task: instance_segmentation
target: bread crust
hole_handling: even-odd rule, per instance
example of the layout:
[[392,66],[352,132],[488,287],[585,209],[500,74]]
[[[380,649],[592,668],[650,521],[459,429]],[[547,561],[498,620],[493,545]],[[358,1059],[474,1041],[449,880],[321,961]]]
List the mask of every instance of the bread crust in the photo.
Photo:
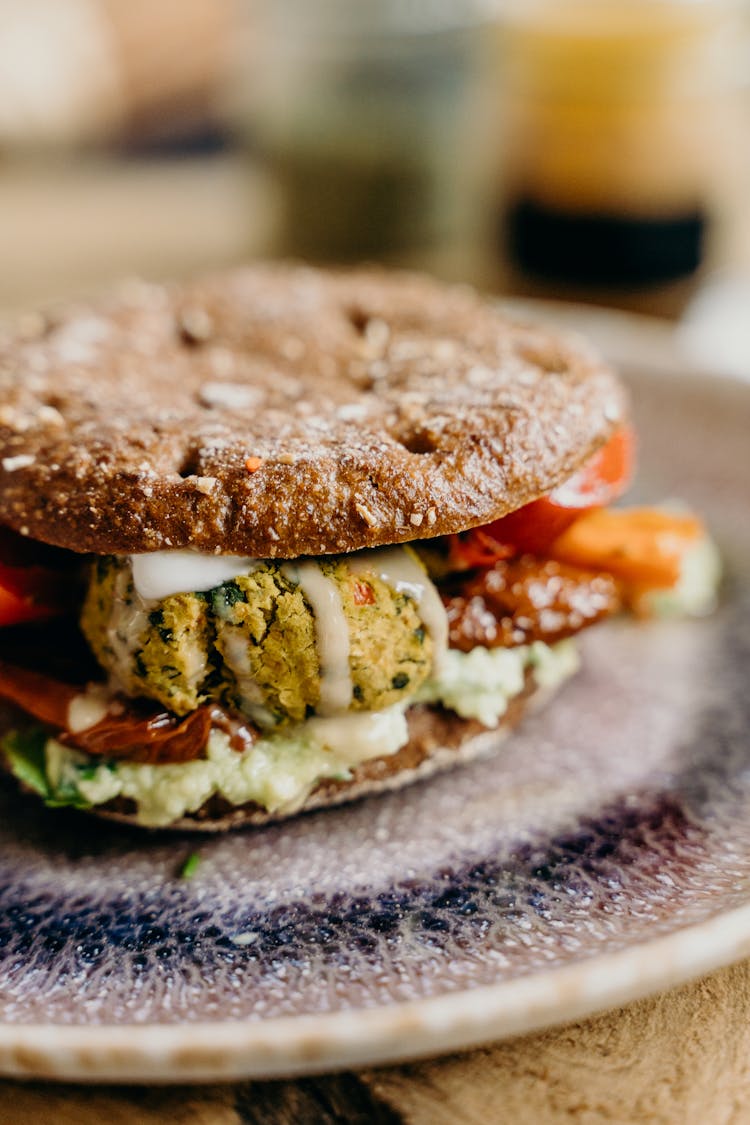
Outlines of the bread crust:
[[624,391],[611,371],[579,340],[513,321],[466,287],[447,286],[420,276],[369,270],[333,273],[292,265],[257,265],[174,285],[132,284],[98,305],[69,306],[0,338],[0,522],[34,538],[79,552],[120,554],[182,547],[267,558],[338,553],[455,532],[495,519],[545,493],[565,479],[606,440],[628,413]]

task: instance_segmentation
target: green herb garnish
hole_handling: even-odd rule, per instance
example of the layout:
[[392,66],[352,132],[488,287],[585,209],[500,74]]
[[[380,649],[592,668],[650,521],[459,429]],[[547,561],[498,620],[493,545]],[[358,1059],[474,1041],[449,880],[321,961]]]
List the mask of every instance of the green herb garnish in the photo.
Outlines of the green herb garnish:
[[200,853],[196,852],[192,852],[186,859],[179,870],[179,878],[185,880],[192,879],[196,873],[201,861]]

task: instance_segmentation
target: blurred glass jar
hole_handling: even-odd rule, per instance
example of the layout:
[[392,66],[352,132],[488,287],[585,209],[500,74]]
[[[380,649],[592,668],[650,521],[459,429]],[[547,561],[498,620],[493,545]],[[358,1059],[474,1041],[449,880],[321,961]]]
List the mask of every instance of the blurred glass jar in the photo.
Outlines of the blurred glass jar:
[[238,65],[242,128],[254,154],[272,173],[276,220],[269,239],[269,252],[331,262],[371,259],[423,264],[457,244],[466,247],[478,233],[477,194],[483,184],[478,160],[482,150],[478,54],[483,20],[476,0],[259,0],[246,6],[246,33]]
[[576,283],[640,285],[679,277],[694,271],[702,260],[707,226],[722,207],[725,184],[739,173],[735,157],[744,139],[738,112],[740,4],[724,0],[519,0],[508,4],[504,24],[502,217],[507,250],[520,267],[534,274]]

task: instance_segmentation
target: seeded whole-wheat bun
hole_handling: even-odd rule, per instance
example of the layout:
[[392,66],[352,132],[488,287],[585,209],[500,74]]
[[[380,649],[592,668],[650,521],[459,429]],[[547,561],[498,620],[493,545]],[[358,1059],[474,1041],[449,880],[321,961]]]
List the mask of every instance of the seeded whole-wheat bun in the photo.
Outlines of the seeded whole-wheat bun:
[[615,375],[581,342],[538,327],[516,324],[466,287],[446,286],[419,276],[370,270],[329,274],[302,266],[258,265],[171,286],[132,283],[108,300],[26,319],[0,342],[0,522],[37,539],[81,552],[128,553],[180,547],[261,557],[290,557],[342,552],[463,530],[501,516],[557,486],[602,444],[626,414],[626,399]]

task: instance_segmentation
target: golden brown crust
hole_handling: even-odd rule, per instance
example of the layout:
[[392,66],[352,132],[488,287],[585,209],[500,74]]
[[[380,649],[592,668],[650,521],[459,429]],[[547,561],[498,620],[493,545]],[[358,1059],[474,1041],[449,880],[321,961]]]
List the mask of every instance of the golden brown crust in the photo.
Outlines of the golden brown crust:
[[80,552],[123,553],[182,547],[262,557],[328,554],[453,532],[487,522],[543,494],[570,475],[609,435],[626,414],[625,394],[613,374],[581,343],[537,327],[517,325],[465,287],[448,287],[421,277],[370,270],[330,274],[303,267],[260,265],[174,286],[132,285],[107,303],[65,309],[0,340],[0,521],[32,537]]

